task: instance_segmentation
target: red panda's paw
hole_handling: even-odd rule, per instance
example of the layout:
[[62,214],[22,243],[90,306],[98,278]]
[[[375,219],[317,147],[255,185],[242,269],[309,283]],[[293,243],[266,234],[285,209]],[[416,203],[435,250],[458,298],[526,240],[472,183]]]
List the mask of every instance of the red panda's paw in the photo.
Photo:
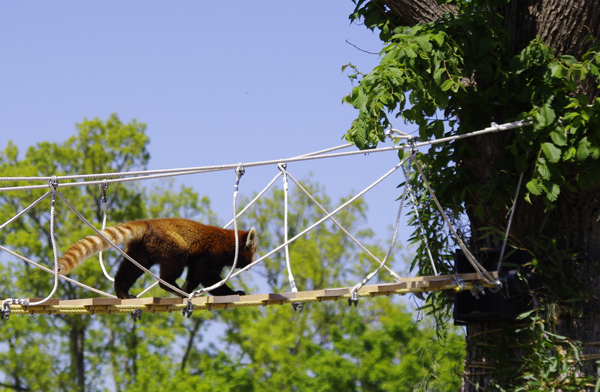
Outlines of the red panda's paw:
[[244,296],[246,295],[245,291],[241,290],[238,290],[234,292],[238,295]]

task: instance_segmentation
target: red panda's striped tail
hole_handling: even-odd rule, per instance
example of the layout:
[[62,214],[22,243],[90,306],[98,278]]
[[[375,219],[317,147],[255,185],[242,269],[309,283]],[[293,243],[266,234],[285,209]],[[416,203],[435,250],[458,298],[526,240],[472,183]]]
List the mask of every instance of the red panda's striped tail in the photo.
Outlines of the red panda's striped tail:
[[[80,240],[71,246],[61,257],[58,261],[59,274],[67,274],[77,267],[88,258],[111,247],[104,239],[97,235],[93,235]],[[140,240],[146,231],[146,225],[139,221],[137,222],[120,223],[114,226],[107,228],[101,232],[106,238],[115,244],[126,244],[132,241],[136,241]]]

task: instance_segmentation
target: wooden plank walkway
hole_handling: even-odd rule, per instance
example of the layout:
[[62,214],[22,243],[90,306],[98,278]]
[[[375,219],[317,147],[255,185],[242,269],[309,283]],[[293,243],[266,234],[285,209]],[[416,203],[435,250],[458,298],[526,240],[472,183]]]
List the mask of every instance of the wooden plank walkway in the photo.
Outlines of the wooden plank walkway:
[[[32,306],[11,304],[11,314],[99,314],[130,313],[137,310],[144,312],[167,312],[180,311],[187,306],[187,299],[175,297],[169,298],[146,297],[131,299],[97,298],[70,300],[51,299],[42,305]],[[350,298],[352,287],[338,288],[298,292],[259,294],[251,295],[209,296],[197,297],[192,299],[194,310],[211,310],[226,309],[242,307],[276,305],[312,302],[318,302]],[[459,289],[453,281],[454,275],[444,275],[408,278],[403,278],[401,283],[388,283],[364,286],[358,291],[359,297],[369,297],[394,294],[403,295],[411,293]],[[482,283],[479,275],[474,273],[460,275],[465,283],[464,289],[472,289],[476,283]],[[41,299],[28,299],[31,304]],[[495,271],[492,276],[496,276]]]

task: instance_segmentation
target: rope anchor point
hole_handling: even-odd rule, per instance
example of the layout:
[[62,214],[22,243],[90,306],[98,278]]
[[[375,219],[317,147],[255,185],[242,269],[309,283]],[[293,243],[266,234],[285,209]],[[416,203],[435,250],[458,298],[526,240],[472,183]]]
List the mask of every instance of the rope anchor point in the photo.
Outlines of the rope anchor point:
[[140,309],[136,309],[138,310],[134,310],[130,315],[132,317],[134,324],[137,323],[138,320],[141,320],[142,316],[142,310]]
[[191,301],[192,300],[188,300],[187,305],[183,310],[182,308],[182,316],[187,316],[185,317],[190,318],[193,312],[193,305]]
[[348,305],[351,307],[353,304],[356,309],[359,301],[359,297],[357,292],[353,290],[351,298],[348,298]]

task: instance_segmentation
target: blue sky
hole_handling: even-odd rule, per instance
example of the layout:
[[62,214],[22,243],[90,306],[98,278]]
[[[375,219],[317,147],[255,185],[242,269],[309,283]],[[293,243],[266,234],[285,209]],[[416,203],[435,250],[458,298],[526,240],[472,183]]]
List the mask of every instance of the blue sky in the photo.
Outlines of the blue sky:
[[[382,46],[376,35],[362,26],[350,25],[348,17],[355,6],[350,0],[331,1],[261,2],[122,1],[1,2],[0,11],[0,148],[11,140],[24,152],[27,147],[42,141],[62,142],[75,133],[75,124],[86,118],[106,118],[116,112],[124,123],[134,119],[147,124],[151,154],[150,169],[174,168],[259,161],[290,157],[342,144],[341,138],[358,112],[340,101],[353,87],[340,67],[351,62],[363,72],[369,72],[378,62],[378,56],[365,53],[348,44],[346,40],[367,51],[378,52]],[[391,152],[290,164],[287,169],[297,178],[305,178],[312,172],[312,179],[322,184],[333,200],[361,190],[397,163],[397,155]],[[396,187],[403,179],[398,172],[367,195],[369,226],[388,239],[396,217],[400,192]],[[221,172],[181,177],[180,181],[209,197],[222,222],[230,220],[234,172]],[[272,166],[247,170],[240,185],[240,193],[249,196],[261,189],[278,171]],[[402,229],[400,241],[405,242],[411,229]],[[394,128],[410,132],[399,119]]]

